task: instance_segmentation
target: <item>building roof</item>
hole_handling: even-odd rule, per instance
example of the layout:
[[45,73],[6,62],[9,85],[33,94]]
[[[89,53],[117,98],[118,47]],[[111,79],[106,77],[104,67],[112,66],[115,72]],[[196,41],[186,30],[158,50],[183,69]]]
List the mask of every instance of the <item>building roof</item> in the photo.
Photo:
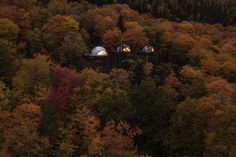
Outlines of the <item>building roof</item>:
[[155,51],[154,47],[149,45],[148,45],[143,48],[143,52],[147,53],[151,53]]
[[107,51],[104,47],[100,46],[96,46],[98,47],[93,48],[91,52],[90,56],[107,56],[108,55]]
[[119,52],[130,53],[131,51],[131,49],[128,45],[124,44],[118,47],[117,48],[117,52]]

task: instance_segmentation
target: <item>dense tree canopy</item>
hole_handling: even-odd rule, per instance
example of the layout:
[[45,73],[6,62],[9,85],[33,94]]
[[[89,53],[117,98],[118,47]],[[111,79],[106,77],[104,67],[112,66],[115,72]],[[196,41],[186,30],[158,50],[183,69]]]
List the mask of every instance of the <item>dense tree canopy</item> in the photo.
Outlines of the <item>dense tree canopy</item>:
[[[141,12],[146,12],[151,13],[156,16],[170,19],[179,21],[180,20],[191,20],[204,22],[215,23],[231,24],[235,24],[236,19],[235,10],[236,4],[234,0],[215,1],[209,0],[192,1],[184,0],[174,0],[176,1],[169,0],[163,1],[165,0],[132,0],[134,1],[126,0],[102,0],[98,1],[94,0],[87,0],[90,2],[95,3],[99,5],[111,3],[118,3],[116,2],[129,4],[130,7],[137,10]],[[76,1],[78,0],[73,0]]]
[[234,157],[236,152],[236,117],[235,113],[236,97],[236,29],[235,25],[236,11],[235,0],[201,0],[197,1],[191,0],[88,0],[0,0],[0,156],[7,157],[151,157],[225,157]]

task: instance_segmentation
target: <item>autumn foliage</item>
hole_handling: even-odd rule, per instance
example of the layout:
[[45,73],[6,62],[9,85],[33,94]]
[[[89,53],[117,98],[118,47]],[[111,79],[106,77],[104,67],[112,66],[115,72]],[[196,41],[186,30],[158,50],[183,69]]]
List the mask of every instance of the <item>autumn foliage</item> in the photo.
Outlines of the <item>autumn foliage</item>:
[[57,107],[60,112],[62,117],[63,117],[68,113],[72,112],[71,109],[72,108],[69,103],[69,99],[71,94],[72,94],[73,90],[78,82],[78,78],[77,74],[73,71],[67,68],[63,68],[59,66],[56,66],[52,67],[52,86],[49,93],[49,100],[51,100]]
[[[137,0],[133,1],[121,0],[112,1],[104,0],[70,0],[0,0],[0,157],[152,157],[234,157],[236,152],[236,59],[235,0],[218,1],[206,0],[195,1],[191,0]],[[97,46],[103,46],[107,51],[107,56],[91,55],[91,50]],[[152,48],[149,52],[146,48]]]

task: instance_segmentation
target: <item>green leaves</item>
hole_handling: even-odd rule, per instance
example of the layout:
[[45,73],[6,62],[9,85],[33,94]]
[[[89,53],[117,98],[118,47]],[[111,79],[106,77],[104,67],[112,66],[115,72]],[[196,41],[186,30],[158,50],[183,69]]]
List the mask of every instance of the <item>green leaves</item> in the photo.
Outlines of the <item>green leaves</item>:
[[50,87],[51,81],[51,73],[50,68],[51,64],[50,60],[48,60],[47,56],[39,55],[33,59],[27,59],[23,60],[20,70],[16,73],[16,75],[13,79],[13,84],[16,90],[18,90],[21,94],[22,98],[26,100],[33,100],[42,99],[46,97],[47,97],[48,88]]
[[176,111],[172,117],[171,126],[168,133],[167,138],[165,142],[174,152],[180,155],[184,155],[196,157],[203,156],[203,152],[205,151],[205,147],[204,138],[206,138],[204,133],[207,125],[209,116],[205,109],[199,104],[197,100],[193,99],[188,99],[178,105]]

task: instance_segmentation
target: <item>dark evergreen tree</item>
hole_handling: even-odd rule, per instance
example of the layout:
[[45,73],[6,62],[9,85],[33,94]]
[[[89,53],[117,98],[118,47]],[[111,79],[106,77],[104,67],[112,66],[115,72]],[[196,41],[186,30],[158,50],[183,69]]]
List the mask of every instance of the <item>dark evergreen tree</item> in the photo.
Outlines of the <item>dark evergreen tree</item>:
[[137,63],[134,69],[133,74],[134,72],[133,77],[133,84],[135,84],[139,85],[145,77],[145,75],[144,68],[142,63]]
[[51,143],[54,144],[55,144],[58,133],[59,123],[59,118],[58,111],[55,105],[50,101],[46,100],[41,100],[43,101],[39,102],[41,104],[41,108],[42,114],[41,123],[39,129],[40,133],[44,136],[47,136]]
[[10,53],[11,45],[9,41],[4,40],[0,39],[0,81],[3,81],[8,84],[11,82],[11,78],[13,77],[16,70],[16,60],[12,54]]
[[170,125],[170,121],[171,117],[175,110],[175,104],[165,95],[159,90],[154,81],[143,81],[139,86],[132,90],[132,101],[134,106],[135,112],[134,116],[131,121],[142,130],[143,134],[136,139],[136,141],[139,147],[139,151],[143,153],[150,153],[155,156],[165,156],[168,150],[166,146],[164,146],[165,137]]
[[126,30],[124,23],[123,17],[121,14],[118,19],[118,21],[117,25],[122,32],[125,32]]

